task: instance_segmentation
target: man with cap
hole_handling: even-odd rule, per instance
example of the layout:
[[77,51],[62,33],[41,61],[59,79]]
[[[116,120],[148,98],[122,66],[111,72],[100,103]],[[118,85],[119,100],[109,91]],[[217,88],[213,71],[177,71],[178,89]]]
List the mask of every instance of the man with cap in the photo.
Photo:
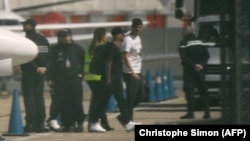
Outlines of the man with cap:
[[23,27],[23,31],[26,33],[26,37],[31,40],[38,46],[39,50],[39,52],[36,58],[29,62],[21,65],[22,74],[21,83],[21,87],[24,100],[25,112],[25,118],[26,124],[24,128],[25,132],[45,132],[49,130],[44,125],[46,117],[44,97],[43,98],[44,90],[44,82],[47,69],[49,61],[49,43],[47,39],[42,35],[38,33],[35,31],[36,23],[34,19],[27,19],[26,21],[22,22]]
[[[133,122],[133,109],[138,105],[142,98],[142,90],[143,86],[141,73],[142,61],[141,54],[142,46],[141,39],[139,35],[142,29],[143,25],[142,20],[138,18],[135,18],[132,20],[131,33],[125,37],[123,42],[122,44],[123,60],[124,58],[123,65],[123,77],[126,84],[126,91],[127,107],[129,119]],[[142,123],[138,123],[134,122],[136,124],[140,124]],[[119,116],[116,118],[121,119]]]
[[[104,101],[106,101],[106,105],[107,105],[110,98],[111,94],[114,94],[120,113],[121,120],[118,120],[121,122],[122,126],[124,126],[127,131],[133,131],[135,126],[135,124],[131,121],[129,119],[127,111],[126,102],[125,98],[123,94],[122,77],[122,54],[120,46],[124,39],[125,34],[124,36],[125,31],[120,27],[115,27],[111,30],[112,38],[112,42],[111,42],[106,45],[105,52],[106,65],[106,69],[105,73],[103,77],[105,81],[106,85],[106,90],[104,91],[108,94],[105,94]],[[108,126],[106,113],[104,113],[101,118],[101,122],[102,126],[103,127],[108,131],[114,129]]]
[[[83,132],[83,124],[85,117],[83,106],[82,104],[83,100],[83,92],[82,79],[84,60],[84,55],[85,53],[84,48],[74,42],[73,42],[71,30],[67,29],[63,29],[58,32],[58,43],[51,48],[51,52],[52,56],[51,58],[51,62],[49,66],[49,75],[50,87],[54,89],[54,97],[52,103],[54,102],[54,108],[51,107],[50,115],[51,121],[54,121],[60,112],[61,116],[62,128],[58,131],[66,132],[70,132],[71,126],[76,123],[75,132]],[[50,126],[54,128],[53,126],[53,122],[50,122]]]

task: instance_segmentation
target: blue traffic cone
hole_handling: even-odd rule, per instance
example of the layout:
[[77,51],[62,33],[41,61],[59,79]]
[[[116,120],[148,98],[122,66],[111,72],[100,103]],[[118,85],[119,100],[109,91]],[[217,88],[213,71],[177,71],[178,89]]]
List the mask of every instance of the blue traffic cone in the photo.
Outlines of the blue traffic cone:
[[163,100],[163,96],[162,85],[162,81],[161,77],[160,72],[161,71],[157,70],[155,80],[155,89],[156,97],[157,101],[159,101]]
[[146,73],[146,85],[148,86],[149,90],[149,97],[148,95],[149,99],[148,97],[149,101],[150,102],[155,102],[156,100],[154,89],[154,85],[152,80],[152,76],[150,70],[147,70]]
[[168,74],[168,85],[170,98],[172,98],[176,97],[175,93],[174,80],[172,72],[172,71],[169,67]]
[[162,81],[163,95],[164,93],[163,99],[165,100],[169,98],[169,90],[167,80],[167,76],[165,67],[162,68],[162,74],[161,72],[162,76]]
[[19,95],[17,90],[14,90],[13,93],[13,99],[12,104],[10,117],[8,129],[8,132],[3,134],[3,136],[27,136],[30,134],[25,133],[24,130],[23,126],[21,113],[19,101]]
[[117,108],[115,99],[113,93],[110,97],[109,102],[106,108],[106,111],[109,112],[113,112],[117,111]]

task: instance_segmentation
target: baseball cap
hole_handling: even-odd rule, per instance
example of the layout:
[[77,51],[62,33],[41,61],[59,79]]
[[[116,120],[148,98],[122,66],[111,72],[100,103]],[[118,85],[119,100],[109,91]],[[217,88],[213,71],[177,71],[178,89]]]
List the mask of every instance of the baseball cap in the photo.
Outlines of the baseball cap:
[[34,19],[30,18],[28,19],[23,22],[20,23],[25,24],[29,24],[33,26],[34,28],[36,25],[36,21]]
[[59,31],[58,30],[57,37],[64,37],[68,35],[71,35],[72,33],[70,29],[63,29]]
[[114,27],[111,31],[112,36],[114,36],[118,34],[125,34],[127,32],[120,27]]

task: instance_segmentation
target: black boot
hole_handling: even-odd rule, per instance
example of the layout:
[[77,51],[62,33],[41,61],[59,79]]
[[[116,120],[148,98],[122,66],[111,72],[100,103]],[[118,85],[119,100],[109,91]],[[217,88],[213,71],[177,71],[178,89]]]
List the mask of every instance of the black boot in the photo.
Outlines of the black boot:
[[40,122],[37,126],[36,132],[40,133],[49,132],[50,131],[48,127],[46,126],[45,125],[43,121],[41,124]]
[[209,111],[205,111],[203,117],[203,119],[210,119],[211,117],[210,112]]
[[32,124],[31,123],[27,123],[24,127],[24,132],[29,133],[34,132],[34,129]]
[[75,132],[83,132],[84,128],[83,127],[83,122],[81,121],[82,122],[77,122],[76,129],[75,127]]
[[108,122],[107,115],[105,114],[103,114],[101,118],[101,126],[108,131],[111,131],[115,129],[111,127]]
[[182,119],[193,119],[194,118],[194,114],[192,113],[188,113],[180,117]]

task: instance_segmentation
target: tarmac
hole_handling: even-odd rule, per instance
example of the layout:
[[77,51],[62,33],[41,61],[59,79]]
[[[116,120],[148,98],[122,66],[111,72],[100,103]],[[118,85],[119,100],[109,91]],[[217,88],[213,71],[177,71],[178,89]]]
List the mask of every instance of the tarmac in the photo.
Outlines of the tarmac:
[[[167,125],[186,124],[216,124],[220,121],[221,117],[221,108],[217,106],[211,107],[211,119],[202,119],[203,111],[199,111],[195,112],[195,119],[180,119],[180,117],[186,113],[186,102],[184,97],[184,93],[180,90],[176,89],[175,92],[175,97],[155,102],[143,102],[135,109],[134,116],[135,121],[141,122],[146,125],[162,125],[169,126]],[[5,139],[5,141],[135,141],[135,131],[127,132],[119,123],[116,117],[120,112],[117,110],[111,112],[107,112],[110,125],[116,130],[103,133],[92,133],[88,132],[87,126],[87,122],[84,123],[84,131],[80,133],[71,132],[69,133],[61,133],[52,131],[45,133],[31,133],[26,136],[19,135],[17,136],[3,136]],[[10,117],[13,98],[12,94],[8,95],[4,95],[0,96],[0,132],[2,135],[8,132],[10,121]],[[15,104],[15,106],[19,106],[21,110],[22,122],[17,124],[19,125],[16,126],[25,125],[24,116],[23,96],[19,94],[18,100],[20,105]],[[85,91],[84,96],[84,105],[85,113],[88,112],[90,93]],[[44,95],[47,115],[48,115],[50,103],[51,101],[50,94],[46,91]]]

